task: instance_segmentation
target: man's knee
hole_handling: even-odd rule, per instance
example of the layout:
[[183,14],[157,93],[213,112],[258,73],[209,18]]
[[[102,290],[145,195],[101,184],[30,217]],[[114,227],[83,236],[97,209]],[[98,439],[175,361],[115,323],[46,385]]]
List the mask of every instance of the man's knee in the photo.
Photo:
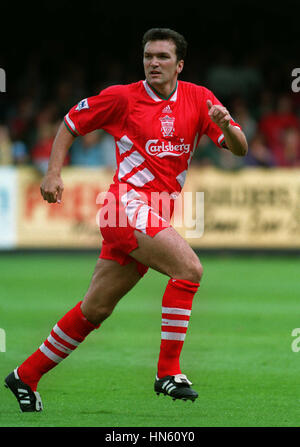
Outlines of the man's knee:
[[201,279],[203,275],[203,269],[202,265],[199,260],[196,256],[192,258],[194,259],[189,259],[185,262],[181,262],[179,267],[174,273],[173,278],[187,280],[194,283],[200,283]]
[[189,270],[188,273],[189,278],[188,280],[195,283],[200,283],[201,279],[203,275],[203,267],[199,260],[197,259],[191,263],[188,269]]
[[82,309],[83,314],[88,320],[94,324],[100,324],[110,316],[114,309],[113,305],[109,306],[101,304],[92,300],[89,300],[89,296],[85,296],[85,297],[81,306],[81,311]]
[[112,313],[114,309],[114,306],[107,306],[99,305],[95,305],[93,311],[94,314],[96,319],[102,322],[103,321],[109,317]]

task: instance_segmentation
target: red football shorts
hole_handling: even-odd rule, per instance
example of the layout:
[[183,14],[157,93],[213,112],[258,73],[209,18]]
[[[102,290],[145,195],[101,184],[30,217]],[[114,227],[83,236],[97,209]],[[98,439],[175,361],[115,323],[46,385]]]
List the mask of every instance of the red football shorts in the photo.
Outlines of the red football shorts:
[[129,254],[138,247],[138,242],[134,232],[136,230],[153,237],[162,230],[170,226],[169,221],[161,217],[155,210],[145,195],[132,189],[127,188],[121,194],[111,189],[107,194],[99,214],[99,220],[100,230],[103,238],[102,249],[99,258],[113,260],[117,262],[121,265],[126,265],[132,262],[136,263],[137,269],[141,276],[144,276],[149,267],[137,261]]

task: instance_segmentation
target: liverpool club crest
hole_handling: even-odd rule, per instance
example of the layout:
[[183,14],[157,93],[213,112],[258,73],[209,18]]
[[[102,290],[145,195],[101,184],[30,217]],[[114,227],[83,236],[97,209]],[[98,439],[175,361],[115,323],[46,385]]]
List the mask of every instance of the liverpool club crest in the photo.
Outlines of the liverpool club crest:
[[174,124],[175,118],[167,115],[166,116],[159,118],[161,122],[161,130],[164,137],[172,137],[175,130],[174,128]]

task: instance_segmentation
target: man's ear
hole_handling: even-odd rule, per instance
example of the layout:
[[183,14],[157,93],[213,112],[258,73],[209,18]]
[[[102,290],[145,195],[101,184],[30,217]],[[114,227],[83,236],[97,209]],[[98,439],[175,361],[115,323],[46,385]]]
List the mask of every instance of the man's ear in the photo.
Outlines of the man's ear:
[[178,74],[182,72],[184,65],[184,61],[182,60],[181,59],[178,63],[178,65],[177,70]]

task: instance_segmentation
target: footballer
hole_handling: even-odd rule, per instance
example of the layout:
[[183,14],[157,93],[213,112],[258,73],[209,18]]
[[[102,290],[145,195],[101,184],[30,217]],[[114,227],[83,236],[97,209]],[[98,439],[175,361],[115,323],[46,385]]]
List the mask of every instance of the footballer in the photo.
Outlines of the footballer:
[[[104,89],[97,95],[83,99],[69,110],[60,126],[53,144],[47,172],[42,181],[40,189],[44,200],[50,203],[61,203],[64,188],[61,170],[68,151],[75,139],[97,129],[103,129],[114,137],[117,163],[117,168],[100,214],[99,223],[103,243],[90,284],[85,296],[56,323],[48,337],[42,342],[38,349],[5,378],[5,384],[17,398],[21,411],[28,412],[41,411],[43,407],[40,395],[37,389],[41,377],[69,356],[92,331],[100,328],[103,321],[111,315],[119,300],[129,292],[146,273],[149,267],[166,275],[169,279],[162,298],[161,340],[153,391],[178,399],[195,401],[199,394],[191,387],[192,383],[182,371],[180,363],[180,356],[187,332],[194,297],[199,287],[203,271],[202,265],[192,248],[175,230],[170,223],[175,201],[183,186],[191,159],[202,135],[206,135],[220,148],[226,148],[238,157],[247,154],[247,142],[241,127],[232,118],[229,112],[207,87],[177,79],[183,69],[187,46],[185,38],[176,31],[165,28],[152,28],[144,34],[142,44],[145,79],[126,85],[113,85]],[[153,200],[157,193],[166,193],[168,200]]]

